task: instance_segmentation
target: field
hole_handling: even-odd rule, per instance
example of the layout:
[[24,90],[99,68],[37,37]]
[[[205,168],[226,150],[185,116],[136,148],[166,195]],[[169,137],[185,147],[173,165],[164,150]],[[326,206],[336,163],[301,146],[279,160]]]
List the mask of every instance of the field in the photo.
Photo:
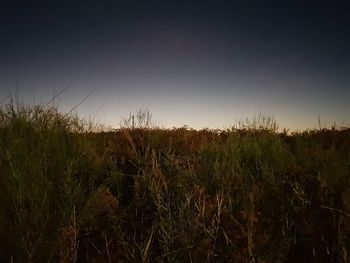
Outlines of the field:
[[259,118],[226,130],[195,130],[188,128],[161,129],[149,127],[148,114],[126,120],[124,127],[113,131],[101,131],[99,127],[72,114],[60,113],[55,107],[44,105],[16,107],[11,104],[0,107],[0,262],[255,262],[350,262],[350,129],[321,129],[295,133],[278,132],[276,123],[269,118]]

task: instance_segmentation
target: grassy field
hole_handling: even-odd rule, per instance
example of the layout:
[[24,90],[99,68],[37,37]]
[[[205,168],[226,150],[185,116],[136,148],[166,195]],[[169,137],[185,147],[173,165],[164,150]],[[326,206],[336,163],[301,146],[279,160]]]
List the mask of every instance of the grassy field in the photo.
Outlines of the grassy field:
[[80,119],[74,114],[61,114],[55,107],[37,105],[18,109],[11,104],[0,107],[0,262],[252,262],[350,262],[350,129],[322,129],[289,134],[277,130],[276,123],[268,118],[261,118],[229,130],[193,130],[188,128],[166,129],[150,128],[145,115],[129,126],[111,132],[102,132],[93,124]]

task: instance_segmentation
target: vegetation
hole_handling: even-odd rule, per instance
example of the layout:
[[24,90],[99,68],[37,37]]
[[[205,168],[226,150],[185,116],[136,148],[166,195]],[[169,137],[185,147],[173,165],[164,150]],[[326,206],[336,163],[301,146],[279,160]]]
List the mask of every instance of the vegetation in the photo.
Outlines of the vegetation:
[[149,113],[124,120],[125,126],[115,131],[104,132],[73,114],[62,114],[53,106],[14,107],[11,103],[0,108],[0,257],[3,262],[349,262],[350,246],[350,129],[322,129],[290,134],[278,131],[275,122],[268,118],[261,118],[224,131],[181,128],[167,129],[150,128]]

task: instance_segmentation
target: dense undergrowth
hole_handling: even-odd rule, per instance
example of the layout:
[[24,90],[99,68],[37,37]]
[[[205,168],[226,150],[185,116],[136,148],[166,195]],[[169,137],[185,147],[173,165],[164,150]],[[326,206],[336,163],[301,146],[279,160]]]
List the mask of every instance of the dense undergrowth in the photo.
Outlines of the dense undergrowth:
[[139,128],[124,128],[111,132],[97,132],[94,126],[71,114],[63,115],[55,107],[41,106],[23,107],[16,109],[11,105],[3,105],[0,112],[0,262],[348,262],[350,250],[350,130],[324,129],[292,134],[278,132],[275,123],[268,119],[263,119],[240,128],[222,131],[204,130],[199,131],[183,128],[168,130],[145,127]]

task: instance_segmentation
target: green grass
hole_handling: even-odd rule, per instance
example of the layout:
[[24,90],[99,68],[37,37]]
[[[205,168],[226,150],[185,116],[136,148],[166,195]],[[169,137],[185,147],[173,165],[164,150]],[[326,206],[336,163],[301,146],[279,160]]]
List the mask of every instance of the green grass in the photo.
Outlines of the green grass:
[[238,127],[222,131],[206,130],[149,128],[151,115],[140,112],[136,119],[131,116],[125,120],[124,128],[111,132],[99,131],[94,123],[87,122],[72,113],[62,114],[55,107],[39,105],[15,108],[10,104],[0,107],[0,257],[2,262],[348,262],[350,250],[350,129],[324,129],[294,133],[278,132],[276,123],[270,118],[258,118],[250,122],[240,123]]

